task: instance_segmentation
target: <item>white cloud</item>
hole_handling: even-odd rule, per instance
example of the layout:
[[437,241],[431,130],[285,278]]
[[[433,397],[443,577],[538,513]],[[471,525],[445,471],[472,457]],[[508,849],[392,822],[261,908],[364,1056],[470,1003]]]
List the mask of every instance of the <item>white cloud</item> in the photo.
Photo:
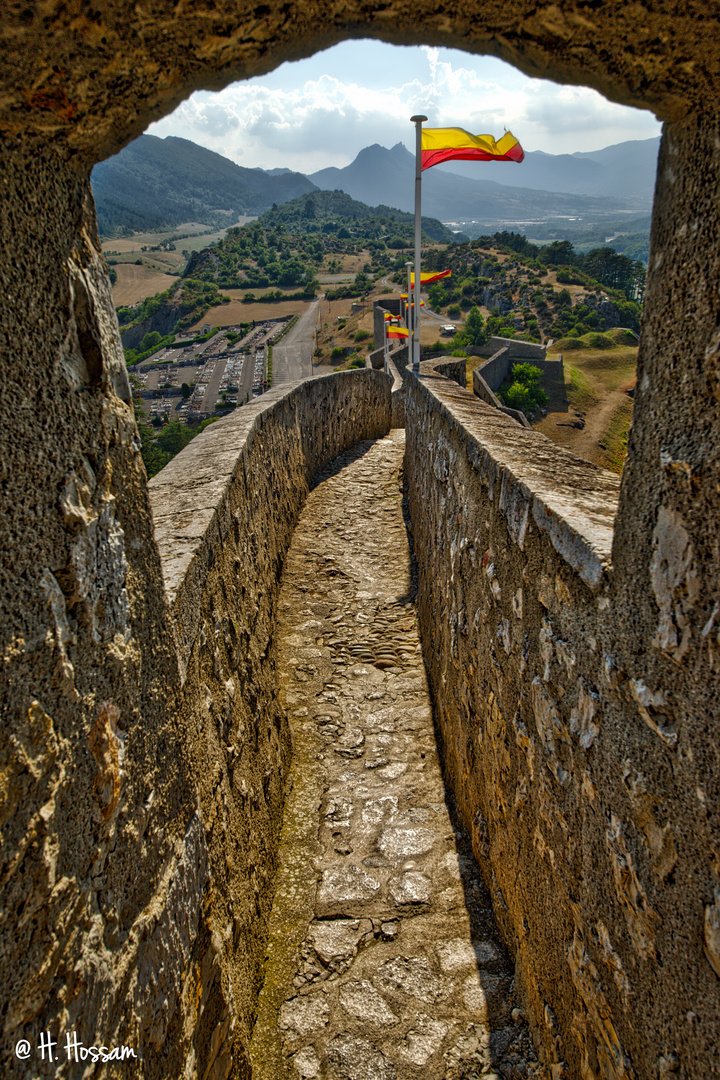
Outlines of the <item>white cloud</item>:
[[365,41],[347,42],[296,64],[285,64],[266,77],[233,84],[217,94],[197,92],[169,116],[149,127],[149,134],[184,136],[247,166],[288,167],[309,173],[329,165],[344,166],[364,147],[376,142],[389,147],[401,140],[411,150],[414,146],[414,133],[409,116],[424,111],[431,126],[460,126],[476,133],[499,135],[509,127],[527,150],[540,149],[553,153],[593,150],[626,139],[654,137],[660,129],[651,114],[610,103],[594,90],[529,79],[503,62],[433,47],[405,48]]

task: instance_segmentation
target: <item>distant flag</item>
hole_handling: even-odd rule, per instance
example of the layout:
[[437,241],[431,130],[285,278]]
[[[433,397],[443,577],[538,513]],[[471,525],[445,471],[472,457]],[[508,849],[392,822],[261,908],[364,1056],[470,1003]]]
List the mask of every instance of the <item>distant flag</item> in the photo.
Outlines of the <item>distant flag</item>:
[[496,142],[491,135],[474,135],[461,128],[422,128],[421,169],[424,170],[440,163],[456,159],[484,161],[513,161],[519,163],[524,159],[523,149],[515,137],[508,131]]
[[409,332],[407,328],[401,326],[387,325],[386,330],[386,334],[388,338],[406,338],[409,336]]
[[[433,272],[421,272],[420,278],[422,287],[443,278],[451,276],[452,271],[448,269],[443,271]],[[411,283],[414,287],[414,273],[411,273]]]
[[[409,299],[407,294],[401,294],[401,299],[405,300]],[[420,302],[420,306],[425,306],[425,301],[421,300]],[[414,308],[414,301],[413,301],[410,306]]]

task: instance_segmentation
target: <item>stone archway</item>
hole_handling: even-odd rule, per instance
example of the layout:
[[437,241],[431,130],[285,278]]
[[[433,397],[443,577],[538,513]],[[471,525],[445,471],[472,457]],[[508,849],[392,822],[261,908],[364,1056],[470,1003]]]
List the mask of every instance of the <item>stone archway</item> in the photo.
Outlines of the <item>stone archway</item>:
[[[678,750],[660,749],[651,769],[660,801],[672,790],[677,848],[692,850],[687,880],[667,883],[672,929],[690,945],[689,966],[702,964],[705,1001],[717,999],[719,839],[711,808],[717,804],[718,596],[717,545],[720,370],[720,134],[717,23],[698,2],[670,14],[658,3],[476,3],[456,9],[427,4],[178,4],[165,0],[148,8],[117,2],[98,10],[76,3],[54,11],[14,4],[0,27],[5,59],[0,114],[3,153],[0,216],[0,340],[3,354],[1,487],[4,555],[0,604],[5,671],[0,752],[7,784],[0,822],[3,832],[5,1039],[3,1058],[8,1076],[18,1067],[12,1048],[20,1035],[59,1025],[92,1039],[92,1009],[107,1017],[110,1037],[142,1001],[146,1077],[178,1075],[193,1055],[207,1054],[211,1034],[235,1028],[234,1075],[248,1075],[244,1047],[253,1012],[250,1000],[232,1003],[233,974],[223,968],[217,922],[242,879],[225,871],[217,842],[203,848],[196,810],[197,701],[188,703],[168,616],[109,288],[97,240],[89,183],[91,164],[124,145],[196,87],[218,87],[352,36],[449,45],[500,56],[531,74],[594,86],[616,102],[652,108],[667,122],[659,164],[636,407],[613,550],[617,640],[607,677],[618,704],[606,723],[625,724],[627,701],[634,700],[642,723],[675,725]],[[680,1000],[668,1021],[659,1001],[647,1032],[667,1031],[666,1075],[673,1075],[672,1050],[690,1039],[692,1009]],[[205,1034],[178,1035],[193,1013],[184,997],[167,991],[191,969],[204,1013]],[[694,1066],[711,1076],[718,1066],[710,1057]],[[246,905],[264,916],[261,889]],[[219,899],[208,917],[207,878]],[[174,1039],[177,1049],[165,1057],[158,1051]],[[252,987],[258,965],[241,974]]]

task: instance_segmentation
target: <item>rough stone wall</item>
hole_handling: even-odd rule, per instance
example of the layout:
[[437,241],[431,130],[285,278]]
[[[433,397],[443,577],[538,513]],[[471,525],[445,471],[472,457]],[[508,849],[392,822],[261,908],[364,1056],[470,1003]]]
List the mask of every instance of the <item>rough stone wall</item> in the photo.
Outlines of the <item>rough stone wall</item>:
[[[16,1039],[64,1030],[163,1049],[144,1063],[145,1076],[177,1076],[218,1049],[231,987],[213,960],[212,926],[197,905],[208,871],[189,755],[177,752],[188,726],[176,726],[179,677],[127,397],[108,285],[97,248],[87,178],[91,164],[127,143],[196,87],[218,87],[354,35],[455,46],[501,56],[531,74],[595,86],[613,100],[653,108],[668,125],[661,155],[634,421],[615,534],[602,650],[610,688],[603,690],[600,734],[586,751],[591,757],[606,740],[617,752],[596,763],[586,790],[588,831],[598,840],[562,918],[557,899],[548,914],[561,967],[529,971],[525,985],[551,988],[542,1036],[550,1054],[582,1062],[582,1075],[714,1076],[720,955],[717,722],[718,502],[719,164],[717,14],[701,0],[678,5],[572,2],[435,4],[275,3],[244,10],[233,0],[191,0],[187,4],[30,6],[10,1],[2,17],[0,264],[3,552],[2,575],[2,895],[3,1075],[17,1075]],[[593,609],[579,585],[566,605],[562,570],[546,598],[553,635],[543,646],[562,675],[562,642]],[[550,802],[539,835],[553,852],[562,852],[564,832]],[[526,846],[546,896],[565,878]],[[611,1046],[616,1033],[633,1061],[628,1066]],[[593,636],[589,631],[576,655],[584,666]],[[567,745],[546,726],[556,747]]]
[[398,317],[404,316],[404,304],[399,296],[388,296],[379,301],[375,301],[373,305],[373,341],[375,350],[384,349],[385,335],[385,313],[389,312]]
[[[3,450],[0,460],[4,554],[0,595],[3,656],[0,829],[0,983],[3,989],[0,1071],[4,1077],[35,1077],[41,1069],[39,1035],[48,1031],[57,1045],[53,1075],[79,1077],[88,1066],[66,1062],[65,1038],[74,1031],[81,1045],[130,1046],[138,1056],[125,1066],[98,1066],[94,1074],[152,1078],[249,1076],[245,1052],[258,980],[286,746],[272,701],[271,623],[274,582],[311,474],[358,437],[385,433],[390,423],[389,380],[380,374],[348,373],[265,398],[200,437],[154,484],[156,502],[167,509],[156,525],[166,548],[160,560],[110,289],[99,247],[88,177],[54,151],[25,153],[5,144],[0,209],[0,323]],[[27,1061],[13,1053],[22,1038],[31,1046]],[[228,595],[239,601],[236,615],[224,603]]]
[[[590,1080],[719,1077],[714,1041],[720,1019],[717,900],[712,888],[716,869],[710,814],[717,778],[715,740],[708,729],[716,706],[694,713],[695,732],[674,702],[679,673],[648,671],[679,618],[691,616],[685,575],[698,564],[687,531],[661,507],[644,545],[651,582],[633,566],[636,584],[610,563],[613,521],[618,503],[618,480],[513,423],[459,387],[430,373],[406,383],[407,478],[419,575],[419,610],[426,662],[435,698],[447,772],[493,899],[535,1031],[554,1076]],[[644,642],[635,629],[644,588],[652,615]],[[708,670],[691,692],[702,703]],[[671,596],[669,614],[650,605]],[[702,640],[704,610],[692,627]]]
[[434,0],[395,0],[374,7],[361,0],[334,0],[330,4],[309,0],[276,0],[254,7],[231,0],[188,0],[180,6],[165,0],[142,9],[130,0],[108,0],[100,6],[33,7],[14,0],[5,5],[0,41],[12,62],[5,67],[0,113],[0,128],[10,135],[62,141],[73,152],[96,159],[112,153],[173,107],[195,87],[214,88],[270,70],[282,62],[315,52],[347,37],[377,37],[399,43],[432,43],[500,56],[532,75],[593,86],[614,101],[653,109],[664,119],[676,120],[717,99],[720,61],[713,31],[718,15],[702,0],[687,0],[681,8],[643,0],[629,6],[624,0],[607,0],[597,7],[580,0],[532,3],[523,0],[470,0],[458,6],[438,6]]
[[[52,151],[24,154],[7,145],[2,148],[2,198],[0,202],[0,386],[3,446],[0,462],[3,539],[0,603],[2,655],[0,750],[0,981],[3,991],[0,1073],[6,1077],[39,1075],[39,1032],[48,1030],[59,1043],[74,1029],[80,1042],[147,1047],[157,1043],[179,1015],[177,977],[194,955],[192,922],[202,897],[202,837],[187,760],[174,749],[181,739],[177,722],[178,666],[169,625],[140,454],[109,285],[98,245],[88,180]],[[31,1042],[34,1056],[22,1065],[13,1049],[22,1038]],[[156,1060],[146,1062],[144,1077],[168,1075]],[[176,1051],[188,1050],[194,1035],[179,1031]],[[174,909],[184,912],[158,949]]]
[[150,482],[150,496],[165,585],[178,644],[184,683],[180,713],[184,743],[196,768],[200,811],[206,834],[209,899],[206,921],[212,929],[207,969],[213,964],[225,992],[203,1016],[197,1057],[201,1076],[224,1077],[232,1064],[237,1076],[249,1075],[247,1051],[261,978],[290,745],[286,720],[276,700],[274,628],[275,604],[284,557],[315,471],[360,439],[382,436],[390,428],[390,381],[384,374],[361,370],[322,376],[292,387],[275,390],[207,429]]
[[[546,346],[538,343],[523,341],[518,339],[506,338],[493,335],[482,345],[468,347],[467,351],[468,355],[485,356],[492,359],[502,350],[508,350],[508,356],[513,359],[521,358],[525,359],[544,360],[546,355]],[[492,367],[488,370],[493,371]]]
[[[510,366],[510,362],[507,349],[503,349],[489,360],[487,364],[482,365],[473,369],[473,393],[487,404],[491,405],[511,417],[523,426],[527,427],[531,426],[522,412],[505,406],[494,392],[502,383],[507,376]],[[489,383],[486,378],[488,374],[492,375],[493,388]],[[562,372],[562,361],[560,361],[560,369]],[[493,366],[488,373],[489,364]]]

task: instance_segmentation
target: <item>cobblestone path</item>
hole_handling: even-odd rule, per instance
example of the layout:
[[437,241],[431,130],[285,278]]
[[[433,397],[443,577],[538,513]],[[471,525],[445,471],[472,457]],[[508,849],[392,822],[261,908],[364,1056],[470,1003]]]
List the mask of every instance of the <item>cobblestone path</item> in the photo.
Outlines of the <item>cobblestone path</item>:
[[360,444],[329,466],[308,499],[287,559],[279,611],[279,678],[295,741],[292,783],[284,820],[265,980],[252,1047],[253,1080],[446,1080],[476,1077],[540,1077],[523,1018],[512,997],[512,968],[496,935],[488,899],[463,834],[454,830],[446,804],[411,593],[411,566],[399,487],[405,432],[394,431],[384,439]]

